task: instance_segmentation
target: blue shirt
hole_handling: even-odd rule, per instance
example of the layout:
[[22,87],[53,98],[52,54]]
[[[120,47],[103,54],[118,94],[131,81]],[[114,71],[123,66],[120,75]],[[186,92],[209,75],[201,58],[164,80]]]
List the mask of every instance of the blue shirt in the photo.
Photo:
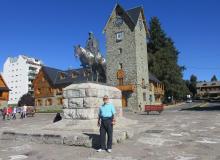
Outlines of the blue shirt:
[[100,106],[99,111],[99,117],[103,117],[106,118],[111,117],[116,113],[115,108],[113,105],[114,104],[108,103],[106,104],[102,104],[104,105]]

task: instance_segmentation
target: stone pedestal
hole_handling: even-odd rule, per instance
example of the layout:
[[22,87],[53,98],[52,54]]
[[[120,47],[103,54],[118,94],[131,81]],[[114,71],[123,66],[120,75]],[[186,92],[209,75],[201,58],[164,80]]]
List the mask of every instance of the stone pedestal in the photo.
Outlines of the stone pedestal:
[[120,90],[114,87],[110,86],[93,83],[81,83],[79,84],[73,84],[65,88],[63,93],[64,99],[64,117],[67,119],[79,119],[81,120],[86,119],[97,119],[98,115],[99,108],[103,103],[103,97],[104,95],[108,95],[111,104],[112,102],[115,107],[116,111],[116,116],[117,118],[122,117],[122,103],[121,99],[122,95]]

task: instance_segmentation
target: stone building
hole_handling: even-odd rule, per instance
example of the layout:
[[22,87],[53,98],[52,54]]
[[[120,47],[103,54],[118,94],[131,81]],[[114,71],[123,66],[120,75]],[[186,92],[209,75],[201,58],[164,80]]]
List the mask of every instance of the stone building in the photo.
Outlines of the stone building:
[[148,32],[144,11],[142,7],[138,7],[128,10],[124,10],[118,3],[114,8],[108,20],[103,32],[105,33],[106,39],[106,56],[107,68],[106,72],[107,78],[107,83],[110,85],[117,86],[122,92],[122,97],[123,107],[128,107],[129,109],[136,110],[143,109],[145,104],[149,104],[149,81],[148,68],[147,45],[147,38]]

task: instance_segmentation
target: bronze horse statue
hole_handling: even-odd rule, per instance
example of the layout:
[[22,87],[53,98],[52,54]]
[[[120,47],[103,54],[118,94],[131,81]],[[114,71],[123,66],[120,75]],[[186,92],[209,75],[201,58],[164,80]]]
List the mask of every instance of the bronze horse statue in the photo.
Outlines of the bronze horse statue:
[[101,55],[99,52],[94,54],[95,53],[92,53],[87,49],[84,48],[79,45],[75,46],[74,47],[74,53],[75,57],[79,58],[81,65],[83,68],[91,70],[92,76],[92,81],[101,82],[105,83],[106,81],[106,76],[105,71],[106,65],[105,60]]

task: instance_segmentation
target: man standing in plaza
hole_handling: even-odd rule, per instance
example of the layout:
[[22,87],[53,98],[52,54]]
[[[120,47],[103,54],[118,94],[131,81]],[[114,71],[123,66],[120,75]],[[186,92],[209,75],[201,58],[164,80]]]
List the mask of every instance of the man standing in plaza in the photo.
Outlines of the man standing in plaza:
[[115,120],[114,116],[116,112],[115,113],[115,108],[112,103],[109,103],[109,99],[107,95],[106,94],[103,98],[103,100],[104,104],[100,106],[99,110],[98,125],[100,128],[100,132],[101,148],[96,151],[100,152],[106,150],[106,132],[107,134],[108,139],[107,142],[107,152],[111,153],[112,145],[113,126],[115,124]]

